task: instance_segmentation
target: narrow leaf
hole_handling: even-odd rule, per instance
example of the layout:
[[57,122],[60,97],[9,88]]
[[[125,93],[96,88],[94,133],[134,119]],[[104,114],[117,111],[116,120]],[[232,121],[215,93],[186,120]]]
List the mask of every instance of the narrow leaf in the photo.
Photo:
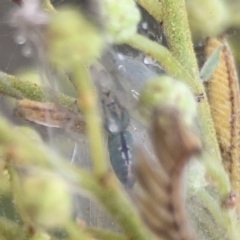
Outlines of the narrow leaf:
[[222,46],[219,46],[207,60],[202,68],[200,72],[200,76],[203,81],[208,81],[219,64],[220,60],[219,54],[220,56],[220,51],[222,50]]

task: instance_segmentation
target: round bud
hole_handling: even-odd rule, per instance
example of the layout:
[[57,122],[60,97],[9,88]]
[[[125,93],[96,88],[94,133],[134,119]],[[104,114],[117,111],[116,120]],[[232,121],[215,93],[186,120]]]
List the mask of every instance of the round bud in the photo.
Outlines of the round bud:
[[224,32],[227,27],[228,27],[229,11],[225,2],[221,0],[187,0],[186,3],[188,13],[188,17],[191,30],[194,38],[201,37],[199,36],[208,37],[215,37]]
[[20,185],[21,189],[19,192],[21,193],[21,198],[18,199],[17,203],[26,216],[31,223],[35,223],[42,226],[47,228],[51,228],[64,225],[70,219],[72,211],[72,201],[66,184],[63,179],[56,175],[46,173],[48,174],[37,174],[24,176],[20,179],[22,180]]
[[154,108],[161,107],[177,108],[182,116],[184,121],[188,125],[192,125],[194,118],[197,114],[196,109],[196,102],[194,97],[189,88],[183,83],[172,78],[168,76],[162,76],[153,79],[147,82],[144,87],[140,95],[140,110],[143,115],[148,118],[150,117]]
[[139,22],[141,18],[140,13],[134,1],[132,0],[123,0],[119,1],[113,0],[103,0],[102,2],[103,16],[105,21],[105,25],[107,30],[107,37],[110,42],[121,43],[122,43],[128,39],[137,32],[137,25]]
[[67,8],[63,8],[53,14],[49,25],[47,29],[47,36],[48,50],[51,60],[60,67],[66,68],[71,67],[73,62],[91,63],[95,58],[99,56],[101,52],[103,44],[103,39],[100,33],[94,25],[90,22],[78,11],[74,9]]

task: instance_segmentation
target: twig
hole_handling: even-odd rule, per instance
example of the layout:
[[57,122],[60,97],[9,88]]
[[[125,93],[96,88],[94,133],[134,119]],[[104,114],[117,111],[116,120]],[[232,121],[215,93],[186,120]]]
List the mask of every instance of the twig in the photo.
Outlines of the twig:
[[72,222],[68,223],[65,227],[68,232],[70,236],[70,239],[73,240],[83,239],[84,240],[94,240],[94,239],[90,234],[85,231],[85,229],[82,229],[78,227],[76,223]]
[[171,75],[185,82],[191,89],[194,94],[198,94],[203,92],[202,91],[203,87],[195,81],[193,77],[188,73],[187,69],[184,69],[183,65],[181,65],[179,61],[172,55],[168,49],[161,45],[145,37],[138,34],[136,34],[130,39],[126,43],[131,46],[142,51],[143,53],[152,57],[159,62],[164,69]]
[[43,88],[40,86],[36,84],[27,81],[23,81],[23,80],[11,75],[5,74],[7,73],[0,72],[0,94],[2,94],[6,96],[18,99],[22,99],[25,98],[36,101],[43,102],[54,102],[57,100],[60,105],[67,108],[74,110],[76,107],[76,102],[77,100],[69,96],[67,96],[59,92],[54,91],[53,95],[53,90],[49,88]]
[[79,94],[79,106],[85,117],[87,131],[91,152],[94,170],[95,174],[99,177],[103,177],[107,173],[109,169],[109,165],[107,159],[106,149],[104,147],[103,140],[103,136],[102,132],[101,125],[100,113],[97,107],[97,99],[93,89],[93,84],[92,84],[88,69],[77,62],[73,68],[73,80]]
[[172,53],[176,58],[185,68],[194,79],[197,82],[199,78],[199,73],[196,59],[191,39],[191,35],[188,23],[187,14],[186,8],[184,0],[162,0],[163,22],[163,26],[164,34],[167,39],[168,44]]
[[229,210],[221,209],[218,203],[216,203],[216,200],[211,197],[208,192],[204,189],[199,189],[196,194],[198,194],[197,195],[204,205],[210,212],[214,218],[214,219],[218,225],[219,226],[223,229],[226,229],[227,233],[231,240],[236,240],[240,239],[239,225],[237,221],[237,219],[236,212],[234,211]]
[[125,236],[124,235],[109,231],[110,230],[101,229],[92,227],[90,228],[86,228],[87,233],[88,232],[93,236],[100,240],[126,240],[129,239]]

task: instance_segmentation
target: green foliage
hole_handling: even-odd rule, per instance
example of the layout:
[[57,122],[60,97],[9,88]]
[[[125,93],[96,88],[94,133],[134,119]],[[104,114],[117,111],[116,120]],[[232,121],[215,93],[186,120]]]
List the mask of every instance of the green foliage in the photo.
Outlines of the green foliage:
[[218,47],[214,52],[207,60],[202,68],[200,72],[200,76],[203,81],[207,81],[211,76],[217,67],[219,63],[219,55],[222,48],[220,47]]
[[[0,72],[0,93],[7,96],[18,99],[25,98],[41,102],[53,102],[72,110],[77,102],[79,109],[78,114],[86,121],[86,134],[91,152],[92,171],[86,171],[81,167],[73,166],[54,153],[39,140],[38,135],[28,129],[15,130],[7,121],[0,117],[1,173],[7,170],[10,174],[10,183],[5,193],[11,192],[23,223],[14,223],[4,218],[0,220],[0,230],[10,226],[13,230],[10,234],[1,230],[0,236],[8,240],[13,239],[19,232],[19,239],[56,239],[49,228],[60,228],[68,233],[65,239],[91,239],[95,237],[99,239],[122,239],[143,240],[156,239],[148,228],[123,187],[117,179],[116,175],[124,184],[129,171],[126,154],[122,148],[133,143],[132,135],[127,131],[128,120],[120,133],[109,135],[110,159],[116,174],[111,170],[99,113],[99,105],[90,71],[90,66],[99,59],[105,46],[115,43],[128,44],[157,60],[169,75],[158,77],[149,81],[144,87],[140,97],[140,109],[149,124],[156,108],[164,110],[170,120],[174,111],[180,115],[180,121],[177,116],[172,123],[176,123],[182,146],[191,149],[191,141],[183,141],[190,138],[199,147],[199,137],[203,140],[203,153],[200,165],[196,164],[189,169],[189,183],[190,209],[199,208],[201,213],[207,209],[207,213],[201,215],[204,219],[200,221],[197,212],[191,211],[198,233],[210,240],[216,231],[212,227],[207,234],[202,222],[216,222],[220,233],[225,232],[228,239],[239,240],[240,233],[235,209],[224,209],[222,204],[231,194],[231,187],[228,174],[222,165],[221,157],[207,98],[200,77],[207,80],[218,66],[220,47],[208,60],[199,74],[188,22],[186,8],[188,9],[190,22],[193,31],[216,35],[228,25],[229,9],[223,1],[202,2],[206,12],[199,10],[200,1],[187,1],[187,7],[183,0],[141,1],[137,1],[148,10],[158,20],[164,21],[164,33],[168,43],[169,49],[136,33],[140,18],[140,14],[133,0],[103,0],[101,16],[105,32],[99,29],[80,12],[70,7],[54,11],[49,1],[44,1],[44,7],[48,9],[49,23],[42,29],[38,29],[43,37],[44,53],[47,57],[47,63],[62,72],[67,71],[71,73],[71,81],[78,95],[77,99],[55,92],[54,97],[49,90],[37,85]],[[122,235],[102,229],[94,229],[76,222],[72,217],[72,202],[70,190],[82,193],[97,201],[110,215],[121,229]],[[166,176],[169,187],[168,192],[174,207],[175,194],[183,191],[177,188],[180,180],[172,187],[172,172],[165,171],[160,177],[163,183]],[[165,118],[160,116],[158,124],[166,127],[161,129],[166,146],[171,146],[171,141],[163,134],[169,130],[168,121],[162,122]],[[217,199],[212,191],[205,188],[208,183],[204,175],[205,173],[216,182]],[[194,153],[184,153],[182,148],[176,149],[172,146],[171,154],[164,150],[167,165],[169,155],[175,155],[177,149],[186,158]],[[175,158],[177,168],[171,167],[178,174],[183,165]],[[201,134],[193,134],[191,130],[197,128],[197,118],[199,122]],[[168,208],[166,212],[176,220],[177,213]],[[213,9],[213,21],[209,20],[210,8]],[[153,6],[163,7],[158,11],[153,11]],[[155,132],[156,139],[163,139]],[[154,218],[154,223],[163,220]],[[195,100],[202,95],[198,104]],[[164,236],[166,240],[173,239],[168,236]],[[153,206],[148,205],[145,212]],[[154,141],[158,151],[158,143]],[[198,8],[191,5],[196,3]]]
[[137,24],[139,23],[140,19],[140,13],[136,6],[135,2],[132,0],[123,0],[119,1],[116,5],[116,0],[103,0],[102,3],[103,13],[103,17],[105,21],[106,27],[106,32],[107,38],[110,42],[123,43],[127,40],[129,39],[136,33],[137,29]]

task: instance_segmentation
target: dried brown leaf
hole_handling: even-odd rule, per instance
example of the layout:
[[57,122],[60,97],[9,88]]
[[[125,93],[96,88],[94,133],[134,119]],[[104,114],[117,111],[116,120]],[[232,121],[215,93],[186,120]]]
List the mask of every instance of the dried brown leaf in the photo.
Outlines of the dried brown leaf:
[[188,225],[188,218],[185,211],[183,192],[182,179],[185,165],[193,155],[200,151],[200,144],[199,139],[182,124],[180,116],[177,110],[173,109],[160,109],[154,112],[152,124],[151,135],[156,155],[159,161],[157,162],[153,162],[149,161],[144,153],[139,148],[138,153],[138,164],[136,168],[136,174],[140,187],[140,191],[137,195],[136,200],[141,213],[144,220],[150,229],[154,232],[158,239],[167,240],[191,240],[196,238]]
[[19,116],[29,121],[34,122],[38,124],[46,126],[51,127],[63,128],[73,130],[79,133],[85,133],[85,123],[82,117],[76,113],[62,107],[57,107],[56,104],[47,102],[43,103],[38,102],[25,99],[17,102],[17,106],[15,112]]

